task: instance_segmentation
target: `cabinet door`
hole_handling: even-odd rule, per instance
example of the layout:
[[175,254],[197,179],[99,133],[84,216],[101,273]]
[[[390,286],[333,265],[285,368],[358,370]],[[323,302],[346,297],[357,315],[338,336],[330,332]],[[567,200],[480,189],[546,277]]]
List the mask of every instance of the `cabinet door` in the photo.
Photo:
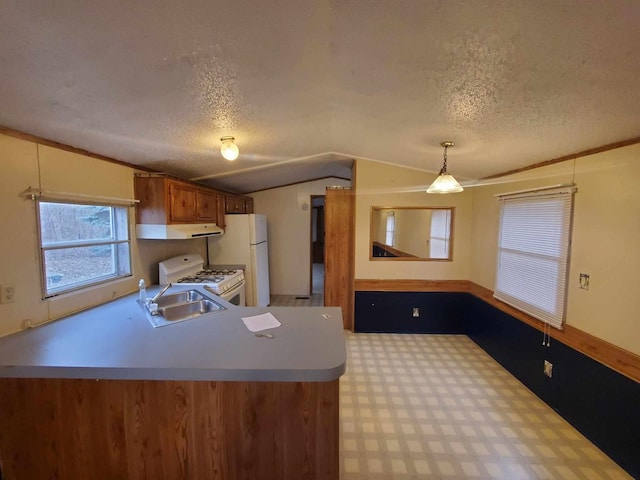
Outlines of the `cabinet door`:
[[217,196],[217,226],[225,230],[226,226],[225,216],[226,210],[226,199],[225,195],[219,194]]
[[226,196],[226,213],[238,214],[239,213],[245,213],[244,200],[238,197],[232,196]]
[[198,188],[196,192],[196,204],[197,220],[205,222],[216,222],[217,218],[217,199],[218,195],[214,192],[209,191]]
[[196,220],[196,187],[192,185],[175,182],[170,182],[170,186],[169,190],[170,194],[170,216],[171,222],[192,222]]
[[136,208],[136,223],[141,224],[165,224],[170,221],[167,209],[167,195],[165,183],[165,179],[161,177],[148,177],[136,176],[134,179],[135,197],[140,202]]
[[253,214],[254,212],[254,202],[253,198],[246,198],[245,201],[245,213],[249,214]]

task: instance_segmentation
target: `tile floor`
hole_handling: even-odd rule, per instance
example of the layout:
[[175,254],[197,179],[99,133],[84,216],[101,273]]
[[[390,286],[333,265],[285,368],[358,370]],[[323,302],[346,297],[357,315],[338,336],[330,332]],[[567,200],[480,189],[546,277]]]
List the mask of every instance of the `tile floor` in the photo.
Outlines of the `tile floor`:
[[354,334],[345,332],[348,354],[347,372],[341,379],[340,406],[341,424],[340,455],[342,480],[421,479],[626,479],[631,477],[498,364],[465,335]]
[[[356,334],[345,331],[348,358],[347,371],[340,381],[340,446],[341,480],[460,479],[495,479],[578,480],[631,479],[629,475],[510,374],[467,337],[459,335]],[[315,306],[323,304],[323,295],[313,294],[308,300],[289,296],[272,296],[272,306]]]

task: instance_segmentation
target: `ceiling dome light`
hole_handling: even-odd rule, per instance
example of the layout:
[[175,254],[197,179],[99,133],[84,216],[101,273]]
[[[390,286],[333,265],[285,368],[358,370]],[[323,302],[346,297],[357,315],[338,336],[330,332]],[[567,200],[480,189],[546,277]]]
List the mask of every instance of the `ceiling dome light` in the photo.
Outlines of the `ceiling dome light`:
[[440,143],[444,148],[443,158],[444,158],[443,166],[434,182],[430,185],[426,191],[428,193],[446,194],[447,193],[455,193],[463,191],[463,187],[457,182],[453,176],[447,173],[447,149],[454,146],[454,142],[448,141]]
[[221,153],[223,157],[227,160],[232,161],[238,158],[239,154],[239,150],[238,146],[234,142],[234,137],[230,136],[226,136],[221,138],[222,145],[221,146]]

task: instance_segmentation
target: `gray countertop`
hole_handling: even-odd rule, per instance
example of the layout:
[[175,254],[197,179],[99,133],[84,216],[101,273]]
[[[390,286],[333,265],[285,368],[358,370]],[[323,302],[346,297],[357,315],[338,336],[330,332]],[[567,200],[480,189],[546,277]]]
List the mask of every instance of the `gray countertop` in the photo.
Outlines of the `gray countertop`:
[[[342,375],[346,367],[346,353],[340,307],[236,307],[216,297],[228,310],[158,328],[152,326],[136,301],[136,293],[105,304],[38,327],[0,338],[0,377],[127,379],[217,381],[331,381]],[[274,335],[273,339],[257,337],[246,328],[240,318],[270,311],[283,325],[266,331]],[[152,296],[159,288],[148,288],[148,295]],[[172,287],[171,292],[195,287]],[[208,296],[215,297],[201,288],[195,288]]]

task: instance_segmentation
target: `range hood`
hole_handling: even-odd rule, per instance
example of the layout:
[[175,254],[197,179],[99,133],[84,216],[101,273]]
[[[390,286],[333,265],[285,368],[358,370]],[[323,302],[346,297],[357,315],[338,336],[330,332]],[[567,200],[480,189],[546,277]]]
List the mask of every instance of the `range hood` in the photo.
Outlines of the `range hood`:
[[157,224],[136,224],[136,230],[137,238],[142,239],[162,239],[166,240],[181,239],[189,239],[214,236],[218,236],[224,234],[224,230],[219,227],[213,222],[208,224],[173,224],[169,225]]

